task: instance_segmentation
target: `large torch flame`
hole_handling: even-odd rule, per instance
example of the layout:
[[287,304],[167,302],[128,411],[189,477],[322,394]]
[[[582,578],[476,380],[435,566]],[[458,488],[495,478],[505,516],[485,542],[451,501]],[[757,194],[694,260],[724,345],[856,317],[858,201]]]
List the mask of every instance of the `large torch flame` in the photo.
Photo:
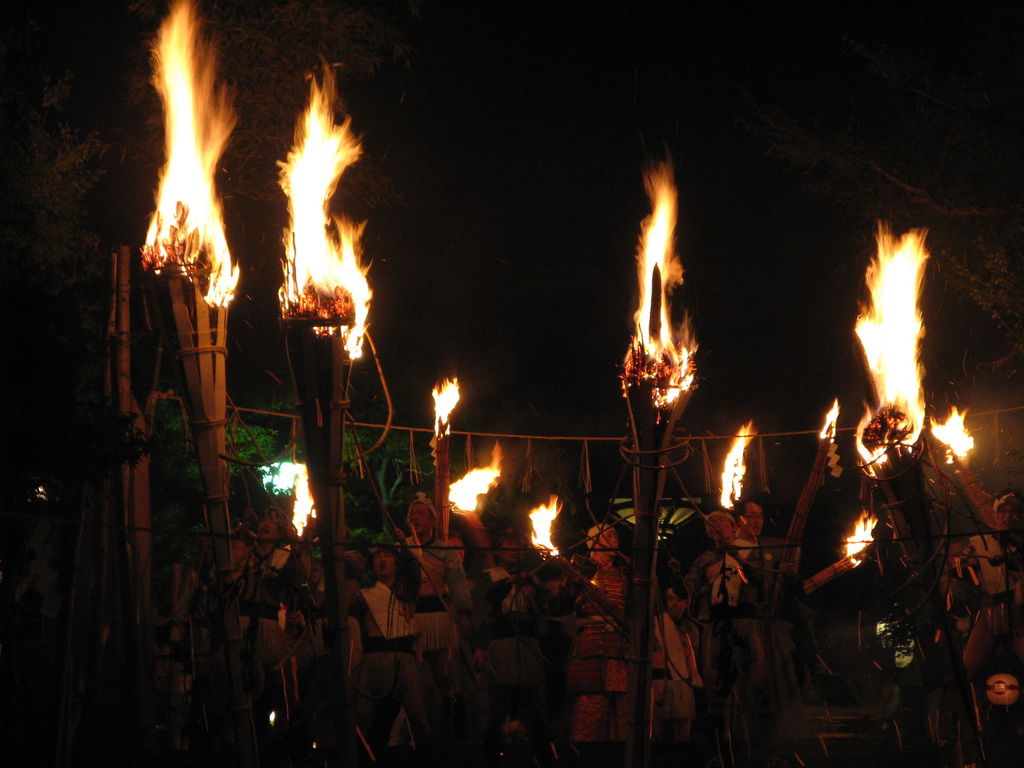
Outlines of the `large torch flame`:
[[451,414],[459,400],[459,391],[458,378],[446,380],[433,389],[432,393],[435,405],[435,436],[448,435],[450,426],[449,421]]
[[752,420],[742,427],[739,433],[734,439],[724,464],[722,476],[722,483],[721,506],[731,509],[737,500],[742,499],[743,487],[743,481],[746,470],[744,459],[745,448],[757,433]]
[[847,538],[845,544],[845,556],[856,564],[863,562],[860,554],[873,540],[872,532],[878,520],[864,511],[860,516],[854,530]]
[[955,457],[965,459],[974,446],[974,439],[967,430],[964,423],[966,411],[961,414],[954,406],[947,421],[941,424],[931,419],[931,433],[947,448],[947,463],[953,463]]
[[548,503],[538,506],[529,513],[532,527],[531,539],[534,546],[544,549],[554,556],[559,555],[559,551],[554,545],[551,539],[551,530],[554,520],[562,509],[556,494],[549,497]]
[[315,504],[310,490],[308,474],[306,465],[296,465],[294,485],[294,498],[292,522],[300,539],[311,518],[316,518]]
[[490,466],[472,469],[449,487],[449,500],[455,508],[465,511],[475,511],[479,504],[480,497],[486,494],[498,481],[501,475],[501,463],[502,453],[499,445],[495,444],[492,454]]
[[836,433],[836,429],[839,412],[839,402],[836,398],[832,408],[826,416],[823,427],[819,435],[820,439],[834,441]]
[[333,333],[339,320],[343,321],[346,349],[353,360],[360,356],[369,308],[371,293],[360,258],[360,242],[363,226],[330,217],[330,201],[345,170],[361,156],[361,146],[351,130],[351,118],[339,126],[334,123],[334,80],[329,69],[324,72],[322,85],[314,78],[311,85],[309,109],[296,126],[294,147],[281,167],[280,184],[289,199],[290,228],[284,232],[285,262],[285,281],[279,293],[283,313],[290,317],[324,319],[323,333]]
[[238,279],[238,268],[232,264],[213,182],[218,163],[235,123],[235,117],[228,103],[224,90],[215,84],[215,52],[201,36],[201,26],[191,2],[184,0],[176,3],[160,28],[153,49],[154,83],[164,106],[166,161],[143,251],[143,266],[155,272],[174,267],[191,278],[206,281],[205,300],[212,306],[225,307],[231,302]]
[[868,269],[866,279],[871,295],[870,305],[864,308],[856,324],[856,332],[864,349],[873,386],[880,407],[877,412],[867,411],[858,428],[858,450],[868,466],[885,462],[886,450],[894,446],[910,447],[917,442],[925,421],[925,408],[921,385],[922,369],[918,359],[919,344],[925,332],[918,302],[928,255],[924,247],[925,231],[912,230],[897,241],[886,227],[880,225],[877,237],[878,254]]
[[[673,329],[670,316],[670,297],[675,288],[683,282],[683,268],[675,252],[675,234],[678,199],[671,165],[666,162],[651,168],[645,175],[645,186],[652,205],[652,213],[644,220],[637,256],[637,270],[641,300],[635,315],[636,334],[626,358],[626,379],[654,378],[658,384],[656,391],[657,406],[664,407],[674,402],[682,392],[692,387],[696,371],[693,355],[697,347],[688,316],[678,328]],[[652,311],[656,302],[661,308],[654,313],[656,324],[652,330]],[[653,280],[656,270],[660,279]]]

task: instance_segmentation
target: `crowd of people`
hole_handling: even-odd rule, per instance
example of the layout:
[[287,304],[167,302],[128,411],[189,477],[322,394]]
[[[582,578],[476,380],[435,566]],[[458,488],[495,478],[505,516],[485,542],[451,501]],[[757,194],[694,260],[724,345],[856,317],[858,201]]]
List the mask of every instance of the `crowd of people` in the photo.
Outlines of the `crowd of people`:
[[[514,525],[495,531],[453,529],[443,536],[440,513],[422,492],[410,501],[401,529],[380,543],[344,551],[348,618],[347,674],[352,693],[350,704],[363,756],[374,760],[411,753],[424,761],[455,753],[485,760],[511,754],[557,760],[559,748],[626,741],[630,728],[627,693],[631,662],[649,662],[652,676],[651,735],[656,742],[743,743],[767,754],[782,751],[783,743],[809,735],[803,712],[818,659],[799,577],[799,548],[765,535],[762,505],[746,500],[703,516],[707,550],[685,563],[660,546],[650,659],[633,659],[627,617],[632,572],[621,525],[603,522],[590,527],[570,558],[534,548],[526,531]],[[295,539],[288,523],[268,517],[259,522],[252,537],[237,539],[235,583],[242,621],[245,661],[261,739],[272,749],[325,743],[330,728],[322,700],[327,652],[322,569],[308,541]],[[978,608],[962,628],[965,670],[976,676],[995,647],[1005,644],[1024,662],[1024,550],[1018,531],[1024,518],[1020,495],[1009,493],[996,498],[978,532],[950,551],[957,560],[958,589],[980,573]],[[171,730],[188,733],[188,696],[180,696]],[[190,685],[200,686],[205,672],[198,665]],[[193,631],[191,657],[199,645]],[[204,676],[216,675],[212,660]]]

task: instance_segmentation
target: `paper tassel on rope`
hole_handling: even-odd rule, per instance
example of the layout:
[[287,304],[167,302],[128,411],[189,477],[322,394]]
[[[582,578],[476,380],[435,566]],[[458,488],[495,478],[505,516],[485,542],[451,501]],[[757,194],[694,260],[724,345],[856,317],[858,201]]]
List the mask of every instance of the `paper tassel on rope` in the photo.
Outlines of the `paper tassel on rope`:
[[1000,431],[1000,422],[998,410],[994,415],[993,420],[993,438],[994,460],[994,464],[998,465],[1001,460]]
[[422,476],[416,456],[414,440],[414,433],[411,429],[409,432],[409,479],[411,485],[416,486],[421,482]]
[[763,436],[758,436],[758,448],[759,470],[761,489],[763,493],[770,494],[766,464]]
[[592,490],[591,473],[589,451],[589,442],[583,439],[580,462],[579,475],[579,486],[585,494],[590,494]]
[[292,463],[297,463],[297,445],[299,437],[299,426],[301,423],[300,419],[296,418],[291,420],[290,441],[290,459]]
[[713,477],[714,473],[710,459],[707,446],[707,439],[703,438],[699,438],[701,443],[702,453],[702,459],[704,475],[705,494],[710,496],[714,494],[716,488],[715,481]]
[[840,458],[836,444],[833,442],[829,448],[827,466],[832,477],[837,478],[842,474],[843,469],[840,463]]
[[531,489],[532,483],[532,478],[535,471],[532,454],[532,439],[528,439],[527,444],[525,460],[525,467],[521,485],[521,490],[526,493]]

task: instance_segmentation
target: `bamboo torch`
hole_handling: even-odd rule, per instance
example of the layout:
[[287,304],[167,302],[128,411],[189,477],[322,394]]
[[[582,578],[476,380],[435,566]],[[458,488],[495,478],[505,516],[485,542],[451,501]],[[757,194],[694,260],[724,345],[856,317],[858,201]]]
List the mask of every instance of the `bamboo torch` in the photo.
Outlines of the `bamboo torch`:
[[[877,408],[868,408],[858,428],[857,447],[863,461],[864,479],[883,495],[908,565],[927,572],[946,565],[934,557],[939,524],[932,513],[919,460],[924,450],[925,406],[921,383],[924,371],[918,356],[925,329],[919,303],[928,255],[924,245],[925,233],[914,229],[897,239],[888,229],[880,225],[877,237],[877,255],[868,268],[866,279],[870,292],[870,302],[862,308],[855,330],[863,348]],[[963,717],[974,711],[972,695],[964,680],[962,651],[954,642],[947,612],[932,594],[936,614],[944,623],[949,667],[955,671]],[[968,748],[980,756],[978,740],[981,725],[974,720]],[[920,638],[922,646],[931,639]]]
[[671,165],[667,162],[649,169],[644,182],[654,210],[644,222],[637,257],[640,300],[635,317],[636,331],[625,359],[621,378],[629,412],[634,459],[633,476],[635,523],[633,545],[633,578],[629,620],[631,659],[629,682],[629,724],[626,764],[632,768],[649,766],[651,758],[651,652],[653,612],[654,556],[659,508],[675,427],[691,396],[696,372],[693,356],[696,347],[688,319],[673,331],[669,310],[670,293],[682,282],[682,268],[675,251],[677,196]]
[[873,530],[878,521],[866,512],[862,512],[853,532],[847,539],[845,544],[846,552],[843,558],[804,581],[803,586],[805,594],[810,594],[836,578],[852,570],[858,566],[866,559],[867,549],[873,542]]
[[537,506],[529,513],[531,524],[531,541],[535,548],[542,552],[545,557],[559,557],[559,551],[552,541],[551,536],[551,529],[555,519],[561,511],[561,504],[556,494],[549,497],[548,503]]
[[435,466],[435,504],[439,517],[439,538],[443,541],[447,539],[450,523],[449,495],[450,489],[450,417],[459,399],[459,387],[457,377],[443,382],[433,389],[433,398],[435,407],[434,436],[432,443]]
[[[806,521],[815,496],[822,482],[825,464],[831,447],[834,443],[840,402],[836,398],[832,408],[826,416],[824,425],[819,435],[819,444],[810,473],[803,487],[795,509],[787,535],[787,545],[781,563],[796,563]],[[781,599],[783,586],[781,578],[776,576],[768,608],[768,615],[773,617],[776,613]]]
[[991,501],[981,488],[979,482],[967,465],[967,458],[974,445],[974,439],[967,430],[965,424],[966,410],[962,414],[954,407],[945,423],[939,423],[933,419],[930,423],[930,437],[934,443],[938,443],[946,464],[953,469],[952,477],[955,485],[977,520],[991,521]]
[[325,69],[321,84],[312,79],[309,108],[296,126],[295,145],[281,168],[280,184],[288,197],[290,227],[285,232],[284,282],[280,291],[281,323],[285,336],[290,368],[297,391],[310,489],[317,512],[317,526],[324,569],[329,669],[330,707],[341,755],[352,764],[356,756],[355,726],[350,709],[350,681],[347,675],[349,648],[344,550],[348,542],[345,515],[343,458],[352,361],[360,357],[371,295],[360,260],[361,227],[330,216],[330,202],[343,172],[362,154],[359,143],[350,130],[350,119],[339,125],[335,123],[335,88],[330,69]]
[[244,685],[241,652],[242,639],[237,601],[229,598],[233,570],[228,503],[228,472],[225,460],[227,316],[238,278],[226,241],[219,204],[214,188],[214,173],[235,121],[223,90],[215,84],[215,52],[201,34],[201,25],[190,2],[177,2],[161,26],[153,47],[154,81],[164,108],[166,163],[159,185],[155,210],[142,251],[142,266],[150,276],[150,287],[165,344],[175,351],[205,493],[205,514],[224,611],[218,618],[222,625],[235,740],[240,766],[258,765],[250,699]]

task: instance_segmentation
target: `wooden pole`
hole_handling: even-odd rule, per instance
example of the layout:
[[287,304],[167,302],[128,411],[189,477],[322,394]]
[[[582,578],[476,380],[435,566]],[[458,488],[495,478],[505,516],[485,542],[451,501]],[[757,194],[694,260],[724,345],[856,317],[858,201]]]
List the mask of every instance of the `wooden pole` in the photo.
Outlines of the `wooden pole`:
[[803,590],[805,594],[810,594],[824,586],[840,576],[854,569],[862,562],[866,554],[866,549],[854,557],[848,556],[841,559],[810,577],[803,582]]
[[[920,568],[919,578],[922,584],[928,584],[940,577],[937,571],[949,567],[948,558],[938,558],[936,550],[942,544],[934,536],[941,532],[933,514],[926,483],[920,463],[920,452],[908,458],[897,447],[889,447],[888,467],[894,468],[891,477],[870,477],[876,487],[882,491],[889,503],[893,522],[902,537],[909,536],[910,540],[899,542],[908,556],[909,568]],[[980,741],[981,726],[976,717],[972,694],[963,661],[963,650],[955,640],[956,633],[944,604],[943,596],[933,589],[928,598],[933,603],[933,615],[941,625],[949,673],[943,685],[957,691],[962,709],[960,715],[969,721],[970,726],[962,738],[971,755],[980,757],[983,753]],[[932,637],[918,635],[917,641],[922,647],[931,644]],[[922,435],[919,451],[924,452],[926,442]],[[915,465],[908,468],[904,462],[914,460]]]
[[446,422],[436,436],[435,445],[435,477],[434,500],[439,517],[439,538],[442,542],[447,540],[450,524],[449,494],[450,488],[450,438],[449,423]]
[[[818,489],[822,483],[824,469],[832,439],[828,438],[821,438],[810,473],[801,491],[787,535],[787,546],[781,563],[797,563],[799,549],[805,524]],[[768,616],[775,616],[782,596],[783,580],[779,576],[775,576],[767,613]]]
[[347,530],[345,516],[343,456],[346,414],[349,406],[348,389],[352,362],[346,352],[341,334],[315,335],[308,323],[283,320],[289,361],[299,400],[297,406],[301,419],[311,491],[317,508],[317,527],[321,547],[325,585],[328,655],[328,703],[335,730],[338,765],[351,766],[357,763],[356,733],[353,714],[354,696],[349,675],[349,633],[344,551],[347,544]]
[[[155,702],[152,682],[154,618],[152,602],[151,525],[149,490],[149,457],[143,454],[136,462],[124,461],[121,468],[122,536],[126,570],[126,631],[133,661],[135,705],[141,754],[149,756],[152,750],[155,724]],[[117,252],[116,351],[117,408],[122,417],[132,422],[136,430],[145,433],[146,424],[132,390],[130,359],[131,342],[130,301],[131,252],[129,246],[121,246]]]
[[[632,562],[632,589],[628,612],[630,659],[627,697],[629,709],[626,759],[628,768],[648,768],[652,754],[652,733],[651,662],[656,578],[655,574],[658,521],[660,517],[660,503],[666,480],[666,461],[671,451],[674,429],[689,400],[690,390],[681,392],[667,414],[655,404],[656,381],[650,376],[640,376],[636,381],[626,382],[626,395],[629,407],[631,429],[636,458],[633,465],[634,527]],[[652,277],[652,303],[649,319],[649,339],[660,338],[662,291],[660,269],[655,267]]]
[[158,300],[161,305],[160,317],[165,339],[175,346],[184,388],[205,496],[204,509],[207,530],[210,537],[222,613],[218,617],[225,656],[224,660],[232,710],[231,717],[239,768],[257,768],[259,759],[250,697],[245,685],[242,658],[242,638],[238,602],[231,589],[235,569],[231,543],[232,528],[229,511],[228,467],[224,457],[226,446],[226,399],[227,307],[209,307],[198,285],[185,276],[168,270],[158,276]]

